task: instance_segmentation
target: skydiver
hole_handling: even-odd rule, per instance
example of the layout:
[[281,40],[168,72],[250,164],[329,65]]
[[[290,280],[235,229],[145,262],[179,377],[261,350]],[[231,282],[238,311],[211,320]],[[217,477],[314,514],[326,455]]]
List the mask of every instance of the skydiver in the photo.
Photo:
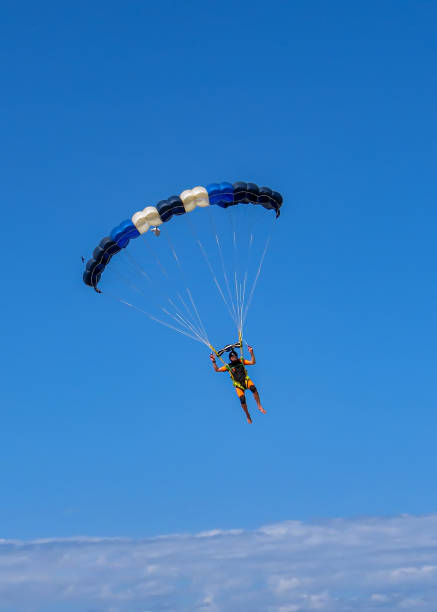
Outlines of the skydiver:
[[251,379],[250,379],[244,366],[249,365],[254,365],[256,361],[254,354],[253,347],[247,346],[251,357],[250,361],[245,359],[242,361],[238,356],[237,352],[233,349],[229,352],[229,363],[217,368],[215,355],[211,352],[210,359],[216,372],[224,372],[229,371],[242,407],[246,415],[247,421],[251,425],[252,420],[249,412],[247,406],[245,394],[246,388],[252,392],[258,408],[264,415],[266,412],[261,404],[258,391]]

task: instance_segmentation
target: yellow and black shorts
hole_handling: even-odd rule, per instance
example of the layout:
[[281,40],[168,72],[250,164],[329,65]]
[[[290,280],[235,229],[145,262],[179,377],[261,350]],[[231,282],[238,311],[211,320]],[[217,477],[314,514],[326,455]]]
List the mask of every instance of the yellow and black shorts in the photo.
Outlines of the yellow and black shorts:
[[235,385],[235,387],[238,397],[240,398],[245,395],[245,390],[250,389],[250,387],[255,386],[252,380],[248,377],[247,377],[244,382],[241,386],[245,388],[243,389],[239,386]]

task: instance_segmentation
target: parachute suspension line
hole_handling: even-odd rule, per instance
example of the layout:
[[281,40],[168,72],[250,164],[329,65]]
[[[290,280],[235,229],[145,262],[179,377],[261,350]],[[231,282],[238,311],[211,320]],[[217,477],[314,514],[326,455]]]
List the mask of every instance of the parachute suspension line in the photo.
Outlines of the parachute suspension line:
[[126,285],[135,292],[143,296],[145,296],[144,292],[134,283],[129,279],[123,273],[119,271],[117,265],[112,264],[114,265],[111,266],[111,271]]
[[275,227],[274,223],[277,219],[274,219],[266,240],[264,248],[261,256],[256,274],[251,288],[247,304],[244,311],[243,320],[243,325],[247,317],[248,311],[252,302],[253,297],[258,281],[261,272],[265,257],[269,247],[274,227]]
[[250,219],[249,228],[248,243],[246,251],[247,256],[245,269],[244,274],[243,282],[242,301],[240,313],[241,314],[240,325],[242,331],[244,321],[243,320],[243,314],[245,306],[247,284],[252,252],[252,248],[254,241],[254,233],[255,217],[253,214]]
[[206,338],[204,338],[190,325],[179,315],[174,316],[170,313],[164,308],[161,310],[176,322],[185,326],[185,328],[192,332],[196,337],[198,340],[204,343],[206,342]]
[[185,309],[189,318],[186,318],[181,312],[173,300],[169,298],[168,300],[171,305],[174,309],[175,313],[173,314],[163,307],[160,309],[171,318],[183,326],[194,334],[199,338],[201,338],[203,343],[207,338],[203,336],[201,330],[198,329],[195,322],[193,319],[192,315],[180,295],[178,294]]
[[[241,278],[242,288],[240,315],[240,321],[241,333],[243,334],[244,319],[243,316],[247,291],[247,284],[251,260],[252,251],[252,247],[254,240],[254,229],[256,217],[255,211],[250,206],[246,205],[245,209],[246,213],[246,217],[244,221],[245,228],[247,228],[247,232],[245,236],[247,239],[247,246],[244,244],[245,256],[245,265],[242,266],[242,276]],[[242,262],[244,262],[244,258],[242,256]]]
[[[229,314],[233,322],[236,323],[236,313],[234,304],[232,300],[232,296],[230,291],[228,278],[225,269],[223,256],[220,245],[220,242],[217,231],[213,225],[212,214],[208,206],[209,218],[212,230],[219,252],[222,269],[227,289],[229,299],[231,306],[226,298],[221,285],[219,281],[205,249],[199,238],[198,239],[196,234],[196,240],[209,269],[214,281],[214,283],[225,304]],[[188,219],[191,229],[195,233],[191,223],[191,219]]]
[[150,277],[145,271],[141,265],[132,254],[125,249],[123,251],[123,256],[124,256],[129,259],[133,266],[136,268],[140,275],[147,279],[149,282],[153,282],[152,281]]
[[253,282],[249,297],[243,318],[243,322],[245,322],[253,297],[255,290],[262,268],[263,262],[269,246],[270,242],[270,237],[268,237],[265,246],[264,250],[261,257],[255,278]]
[[[200,316],[198,308],[188,284],[185,273],[182,266],[180,259],[177,254],[174,246],[169,237],[166,233],[165,235],[168,242],[174,258],[177,265],[178,270],[181,277],[185,286],[185,290],[189,298],[192,305],[198,321],[197,325],[200,332],[205,341],[208,341],[208,335],[206,329]],[[185,306],[185,302],[180,298],[183,303]],[[190,312],[186,306],[185,309]],[[193,321],[194,323],[194,317],[192,317]]]
[[230,218],[232,235],[234,262],[234,284],[237,308],[237,329],[240,335],[242,333],[243,325],[243,318],[242,314],[243,304],[243,276],[241,267],[241,263],[243,258],[243,254],[239,252],[239,247],[243,233],[243,228],[239,226],[238,222],[241,216],[242,222],[239,224],[247,227],[245,211],[247,212],[247,207],[245,206],[243,210],[236,211],[237,207],[232,207],[229,217]]
[[103,292],[103,295],[110,297],[116,301],[127,306],[136,310],[146,316],[150,319],[156,322],[181,334],[201,343],[205,344],[206,342],[166,322],[159,319],[153,315],[149,313],[142,308],[135,305],[111,293],[106,290]]
[[[188,307],[181,294],[178,292],[177,296],[189,318],[190,322],[193,326],[194,328],[197,325],[192,312]],[[173,302],[169,300],[172,304],[174,303]],[[174,308],[177,308],[176,304]],[[199,329],[198,332],[200,331]]]
[[233,315],[232,318],[237,328],[238,328],[238,320],[236,308],[233,299],[226,267],[218,231],[215,222],[213,213],[208,206],[208,212],[211,226],[217,247],[221,264],[222,271],[226,286],[228,294],[229,300],[232,306]]
[[176,320],[175,317],[179,320],[189,329],[198,336],[206,339],[206,334],[201,330],[197,327],[196,323],[193,319],[192,315],[189,310],[185,307],[186,313],[187,311],[188,318],[185,317],[171,299],[169,298],[169,302],[173,307],[175,311],[175,315],[171,315],[163,306],[161,310]]
[[237,230],[235,217],[234,213],[236,213],[234,206],[230,211],[228,216],[231,223],[232,240],[233,250],[233,254],[234,288],[235,292],[236,314],[236,323],[237,329],[239,332],[240,326],[239,298],[238,293],[238,264],[237,241]]
[[[221,286],[213,269],[206,252],[200,240],[198,240],[197,243],[207,264],[208,267],[213,278],[214,283],[226,306],[230,315],[232,320],[235,320],[235,312],[233,313],[231,309],[227,300],[226,299]],[[232,306],[234,308],[233,303]]]
[[176,250],[169,236],[164,232],[165,236],[173,255],[175,261],[180,275],[185,286],[185,290],[189,298],[194,310],[198,322],[199,330],[202,333],[200,334],[208,343],[208,335],[206,331],[205,327],[199,313],[199,310],[196,304],[191,291],[188,284],[187,279],[180,260],[176,252]]
[[142,309],[136,306],[131,304],[126,301],[120,300],[123,303],[129,306],[134,308],[147,316],[152,320],[166,327],[184,335],[192,339],[201,343],[204,343],[203,339],[188,333],[187,332],[176,327],[166,322],[161,320],[154,316],[148,313]]
[[238,316],[236,302],[234,305],[234,302],[226,269],[225,262],[221,245],[220,239],[218,234],[216,232],[215,237],[220,259],[223,273],[229,296],[231,302],[234,315],[233,319],[238,329]]
[[[203,246],[199,240],[198,245],[202,253],[211,273],[215,285],[218,291],[221,296],[231,318],[235,323],[235,317],[236,315],[234,305],[232,304],[232,310],[229,304],[226,299],[221,286],[213,269],[209,261],[209,259]],[[234,312],[232,312],[233,308]]]
[[198,309],[196,305],[190,290],[188,287],[186,289],[190,299],[192,305],[195,311],[198,320],[204,335],[205,339],[208,340],[208,336],[202,321],[199,314]]
[[[152,320],[189,337],[204,344],[207,344],[206,339],[177,311],[176,313],[176,317],[170,313],[164,308],[160,307],[161,310],[176,322],[182,325],[192,333],[189,333],[155,317],[140,307],[112,294],[105,290],[105,294],[114,298],[118,301],[142,313]],[[131,288],[142,295],[147,297],[143,291],[130,282],[112,265],[112,269],[117,276],[126,284]]]
[[[200,320],[200,326],[195,320],[192,313],[178,294],[184,307],[188,317],[188,319],[184,316],[171,298],[167,296],[166,300],[175,310],[176,317],[184,322],[185,326],[198,336],[206,340],[207,334]],[[178,272],[181,273],[181,268],[179,260],[175,250],[168,237],[166,232],[163,232],[168,242],[178,269]],[[154,254],[154,258],[164,277],[170,280],[169,274],[166,269],[161,263],[160,259]],[[172,316],[165,309],[161,308],[168,316]],[[149,244],[147,243],[149,250],[153,250]]]
[[[196,327],[196,324],[190,326],[190,322],[182,314],[172,301],[171,298],[166,296],[158,287],[158,291],[163,296],[164,300],[169,302],[174,308],[177,319],[165,309],[161,306],[158,307],[168,316],[179,323],[181,321],[185,327],[197,336],[202,337],[202,335]],[[133,255],[129,254],[125,251],[123,251],[123,257],[125,254],[131,263],[132,263],[136,270],[152,284],[154,291],[151,295],[154,295],[156,288],[150,276],[143,270],[142,266],[138,263]],[[132,288],[145,297],[149,297],[144,292],[133,284],[125,280],[126,283]],[[186,306],[185,307],[189,317],[190,313]],[[118,275],[123,278],[120,272]],[[158,267],[163,271],[162,270],[161,266]],[[166,275],[168,279],[168,274],[166,274]]]
[[[236,325],[236,314],[235,307],[233,303],[231,297],[232,310],[225,296],[222,288],[206,251],[202,243],[198,237],[196,232],[192,225],[191,221],[188,217],[188,222],[190,229],[206,263],[212,277],[214,283],[225,305],[232,320]],[[216,241],[218,241],[218,237],[216,233],[215,235]],[[229,286],[227,281],[229,295],[230,295]]]
[[148,250],[151,252],[152,256],[163,275],[167,278],[169,278],[166,270],[162,264],[159,257],[156,254],[153,250],[147,239],[147,234],[143,234],[142,236],[144,239],[143,243],[147,246]]
[[198,334],[200,330],[196,329],[196,323],[193,317],[192,313],[188,308],[179,292],[177,295],[184,309],[187,314],[187,318],[183,315],[179,308],[170,297],[168,300],[170,304],[174,309],[177,316],[183,319],[189,327],[195,329]]
[[183,315],[179,308],[170,297],[167,302],[174,308],[174,314],[168,312],[168,310],[161,306],[161,310],[171,318],[188,329],[199,338],[201,338],[202,342],[206,342],[207,338],[205,330],[200,330],[197,325],[194,319],[192,314],[183,300],[182,296],[178,292],[178,296],[187,314],[188,319]]
[[[162,306],[158,306],[164,313],[175,321],[180,324],[182,323],[184,327],[194,334],[204,342],[202,335],[196,328],[196,325],[192,326],[173,303],[170,298],[166,297],[158,288],[158,292],[162,294],[164,298],[164,301],[168,301],[175,309],[176,317],[170,313],[164,308]],[[154,290],[151,296],[155,296],[156,288],[151,278],[142,268],[133,255],[127,253],[123,251],[122,255],[126,257],[132,265],[132,267],[152,284]],[[113,265],[111,269],[126,285],[144,297],[149,299],[149,296],[145,294],[143,290],[139,288],[133,283],[131,281],[127,280],[125,276],[117,270],[117,267]],[[130,306],[141,311],[144,310],[135,305],[129,303]],[[155,318],[153,319],[165,325],[165,323]],[[149,316],[153,318],[153,314]],[[116,298],[120,301],[121,298]],[[188,314],[190,314],[187,308]]]

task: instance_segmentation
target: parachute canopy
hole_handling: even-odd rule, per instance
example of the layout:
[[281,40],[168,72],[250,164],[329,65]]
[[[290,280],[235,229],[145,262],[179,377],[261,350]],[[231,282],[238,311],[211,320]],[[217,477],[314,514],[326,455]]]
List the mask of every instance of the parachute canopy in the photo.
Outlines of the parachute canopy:
[[205,187],[199,186],[184,191],[178,196],[174,195],[165,200],[161,200],[154,206],[148,206],[137,212],[129,219],[124,220],[120,224],[113,228],[109,235],[103,238],[93,252],[93,256],[87,263],[83,276],[83,280],[86,285],[96,288],[106,267],[109,263],[112,257],[127,247],[130,241],[137,238],[152,228],[168,222],[174,216],[184,215],[198,207],[202,208],[212,205],[225,209],[240,204],[260,205],[268,210],[274,210],[277,218],[280,214],[280,210],[283,200],[280,193],[267,187],[259,187],[253,183],[239,182],[233,183],[224,182],[210,184]]

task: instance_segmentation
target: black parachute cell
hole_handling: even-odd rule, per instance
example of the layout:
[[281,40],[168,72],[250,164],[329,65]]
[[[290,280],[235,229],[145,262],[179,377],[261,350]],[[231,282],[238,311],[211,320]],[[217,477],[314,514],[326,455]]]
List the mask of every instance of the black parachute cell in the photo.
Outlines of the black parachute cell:
[[252,183],[247,183],[247,185],[246,189],[248,202],[256,204],[258,203],[259,193],[259,188],[256,184]]
[[109,237],[104,237],[93,251],[93,257],[87,262],[85,271],[83,275],[83,279],[86,284],[95,288],[100,279],[102,273],[108,263],[114,254],[118,253],[122,249]]
[[105,268],[105,264],[99,262],[93,258],[87,262],[86,269],[85,271],[90,273],[91,277],[93,278],[97,276],[97,275],[101,275]]
[[83,282],[87,285],[93,287],[91,286],[96,286],[94,285],[93,285],[91,275],[86,269],[83,274]]
[[121,248],[111,237],[107,236],[100,241],[99,245],[105,252],[110,258],[121,250]]
[[276,211],[276,217],[279,217],[280,213],[280,208],[283,201],[282,197],[280,193],[272,190],[268,187],[260,187],[259,194],[258,203],[267,209]]
[[106,266],[109,262],[111,258],[111,255],[104,250],[99,244],[94,250],[93,253],[93,257],[96,261],[100,261],[102,263]]
[[166,200],[161,200],[156,206],[159,214],[163,222],[167,222],[171,219],[173,215],[178,215],[185,214],[185,209],[183,204],[181,200],[178,196],[172,196]]
[[83,274],[83,280],[85,284],[92,287],[96,287],[99,281],[100,281],[101,273],[97,273],[94,269],[93,271],[86,270]]
[[238,182],[233,184],[234,190],[234,197],[235,203],[248,203],[257,204],[259,196],[259,187],[254,183]]
[[247,183],[243,182],[237,182],[233,184],[234,192],[234,199],[235,203],[243,203],[247,202]]
[[94,249],[93,254],[93,258],[97,260],[99,263],[103,263],[106,266],[109,262],[113,255],[114,255],[122,249],[109,237],[104,237],[100,242],[98,246]]

